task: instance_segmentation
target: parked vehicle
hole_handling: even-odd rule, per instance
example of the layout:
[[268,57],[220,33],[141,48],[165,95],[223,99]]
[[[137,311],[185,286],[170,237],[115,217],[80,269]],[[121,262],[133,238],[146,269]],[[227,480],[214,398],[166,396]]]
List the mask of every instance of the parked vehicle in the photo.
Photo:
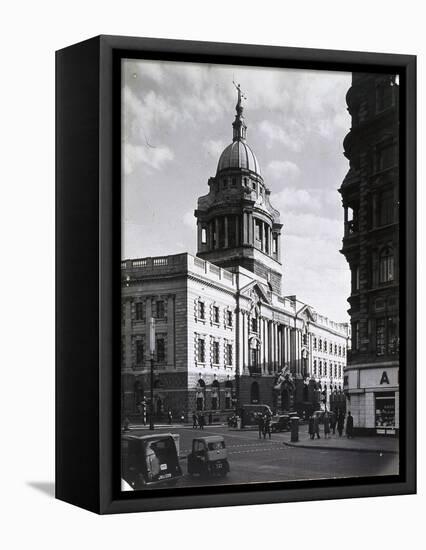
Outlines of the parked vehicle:
[[192,451],[188,456],[187,468],[190,475],[199,474],[205,476],[212,476],[216,475],[225,476],[230,471],[227,450],[223,436],[207,436],[193,439],[192,446]]
[[176,484],[178,480],[182,477],[182,471],[179,462],[177,448],[172,434],[161,434],[141,436],[127,434],[122,436],[122,478],[135,490],[145,488]]
[[279,432],[286,431],[290,429],[290,415],[284,414],[282,415],[277,415],[272,417],[271,422],[271,431],[274,432]]
[[271,417],[273,416],[271,408],[265,404],[246,404],[241,407],[242,426],[252,426],[258,424],[258,419],[259,415],[263,416],[263,415],[267,414]]

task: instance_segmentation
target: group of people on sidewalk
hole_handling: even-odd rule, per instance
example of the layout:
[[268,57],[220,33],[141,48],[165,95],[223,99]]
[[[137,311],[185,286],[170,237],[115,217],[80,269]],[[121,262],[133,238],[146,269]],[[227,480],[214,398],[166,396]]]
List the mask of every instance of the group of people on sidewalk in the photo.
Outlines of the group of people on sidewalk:
[[194,411],[192,415],[193,425],[193,429],[197,429],[198,426],[200,428],[198,429],[204,430],[205,422],[205,418],[203,414],[198,414]]
[[259,413],[257,415],[258,431],[259,439],[263,438],[266,439],[266,438],[267,433],[269,435],[269,439],[271,439],[271,415],[266,412],[265,414]]
[[[323,416],[324,436],[325,440],[329,438],[331,432],[335,435],[337,427],[338,437],[342,437],[345,425],[345,415],[343,411],[339,410],[337,413],[325,411]],[[314,414],[310,416],[308,424],[308,431],[311,439],[320,438],[320,424],[321,418],[319,414]],[[346,420],[346,435],[349,439],[353,437],[353,417],[349,410]]]

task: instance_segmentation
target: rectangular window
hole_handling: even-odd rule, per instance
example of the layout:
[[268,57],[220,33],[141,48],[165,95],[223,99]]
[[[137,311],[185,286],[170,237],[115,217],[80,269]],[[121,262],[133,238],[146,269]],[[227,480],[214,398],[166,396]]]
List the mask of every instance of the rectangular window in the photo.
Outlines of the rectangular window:
[[342,376],[342,367],[343,366],[339,365],[338,370],[339,374],[339,378],[343,377]]
[[313,342],[313,349],[316,350],[317,350],[317,341],[316,337],[314,337]]
[[252,332],[257,332],[258,329],[257,318],[253,317],[251,320],[251,326]]
[[377,356],[381,356],[385,354],[385,319],[383,318],[379,318],[381,319],[376,319],[376,354]]
[[317,374],[317,362],[315,359],[313,362],[313,373],[315,377]]
[[328,363],[324,362],[324,376],[327,376],[328,375],[327,364]]
[[200,339],[202,338],[198,339],[198,362],[203,363],[205,363],[205,343],[204,339]]
[[[324,352],[327,352],[327,341],[324,341]],[[332,350],[332,345],[331,347],[331,352]]]
[[136,340],[136,365],[138,366],[142,366],[144,362],[144,344],[142,340]]
[[378,225],[380,226],[387,225],[393,223],[394,219],[394,199],[392,190],[388,190],[388,191],[381,193],[378,200]]
[[359,348],[359,321],[356,321],[352,323],[352,349],[354,350],[358,350]]
[[161,363],[165,362],[166,358],[165,349],[165,343],[164,338],[160,337],[162,338],[157,338],[156,342],[157,358],[157,362]]
[[398,320],[396,317],[389,317],[387,320],[387,338],[388,354],[393,355],[399,353],[399,341]]
[[227,311],[227,324],[230,328],[233,324],[233,315],[232,311]]
[[165,308],[164,301],[162,300],[157,300],[156,303],[156,318],[161,319],[163,319],[165,316]]
[[219,342],[215,341],[213,343],[213,363],[215,364],[219,364]]
[[199,319],[205,320],[205,306],[204,302],[200,301],[198,303],[198,315]]
[[355,266],[352,270],[352,292],[355,292],[359,290],[360,279],[359,272],[359,266]]
[[217,324],[219,324],[219,307],[215,306],[213,306],[213,322]]
[[144,313],[143,302],[136,302],[135,307],[135,317],[137,321],[142,321],[144,317]]
[[229,365],[231,366],[233,362],[233,349],[232,344],[227,344],[227,365]]

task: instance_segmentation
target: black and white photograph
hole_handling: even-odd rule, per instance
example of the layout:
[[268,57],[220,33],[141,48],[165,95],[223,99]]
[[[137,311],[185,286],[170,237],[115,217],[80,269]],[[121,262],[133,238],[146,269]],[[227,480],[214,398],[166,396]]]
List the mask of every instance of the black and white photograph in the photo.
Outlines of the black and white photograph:
[[121,488],[123,492],[165,488],[391,476],[399,475],[400,404],[399,393],[399,203],[399,75],[390,73],[327,71],[126,58],[121,63],[121,335],[115,334],[121,345]]

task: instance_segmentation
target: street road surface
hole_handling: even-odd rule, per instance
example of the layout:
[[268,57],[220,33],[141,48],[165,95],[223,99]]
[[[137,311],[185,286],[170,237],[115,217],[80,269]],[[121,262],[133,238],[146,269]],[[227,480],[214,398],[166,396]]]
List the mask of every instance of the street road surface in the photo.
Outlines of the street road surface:
[[[186,427],[176,428],[156,428],[154,433],[180,433],[180,462],[184,475],[177,486],[185,486],[240,483],[323,479],[383,475],[394,475],[398,473],[399,458],[397,454],[373,452],[361,452],[332,449],[304,448],[291,447],[284,444],[289,438],[289,433],[272,434],[272,439],[258,439],[258,431],[235,431],[223,426],[206,426],[203,431]],[[223,435],[227,446],[230,471],[226,478],[217,477],[210,479],[188,475],[186,456],[191,452],[192,438],[206,435]],[[132,434],[145,435],[150,432],[143,430],[131,430]],[[326,439],[324,445],[328,444]]]

